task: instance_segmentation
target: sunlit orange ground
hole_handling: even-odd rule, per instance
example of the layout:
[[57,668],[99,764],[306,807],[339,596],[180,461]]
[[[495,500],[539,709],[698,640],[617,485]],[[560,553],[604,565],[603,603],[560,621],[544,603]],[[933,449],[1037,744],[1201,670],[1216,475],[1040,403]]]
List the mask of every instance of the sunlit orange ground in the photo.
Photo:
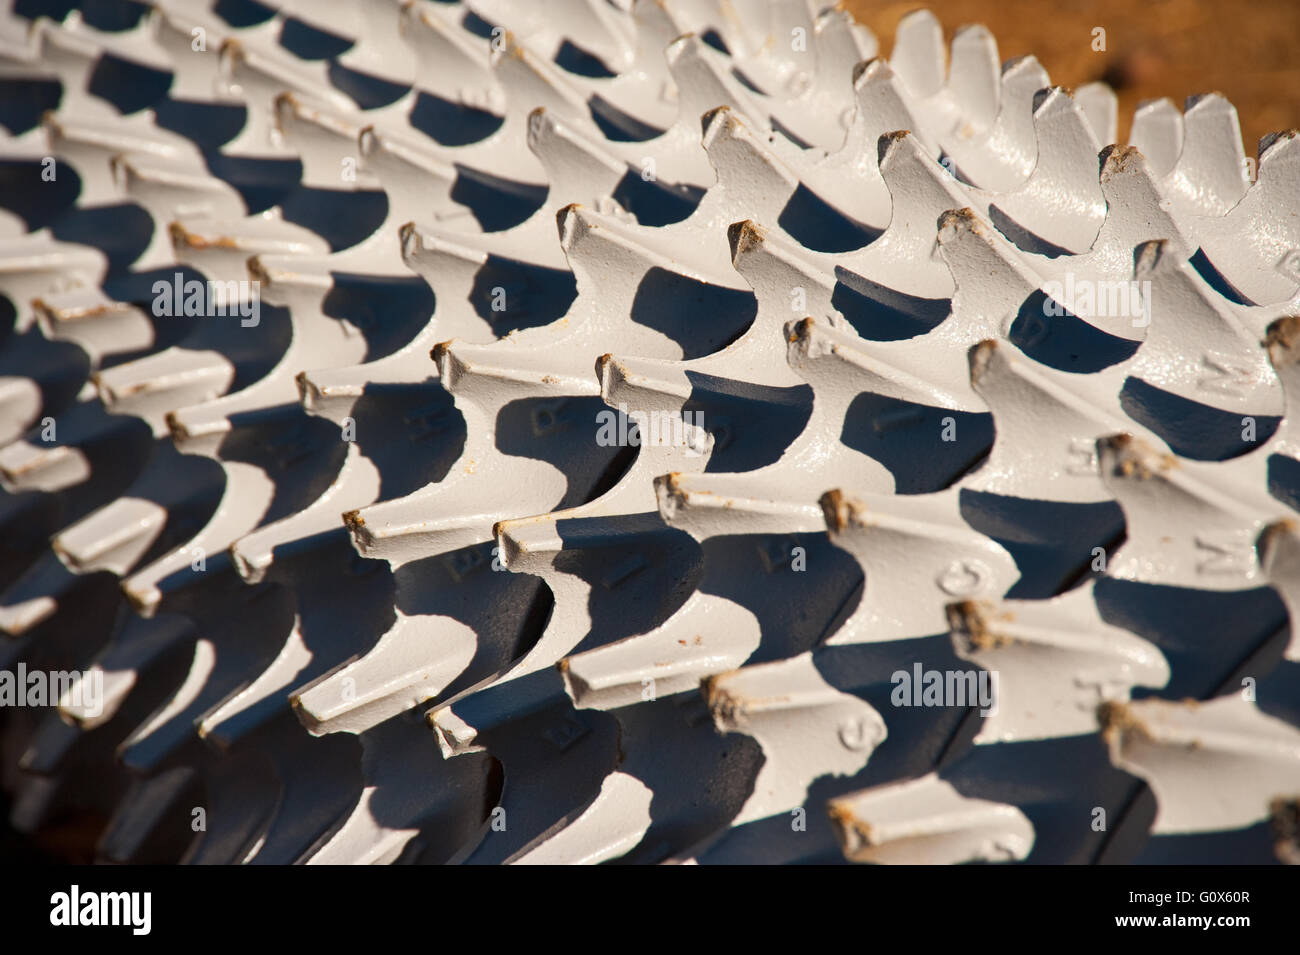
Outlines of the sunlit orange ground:
[[[1125,141],[1135,106],[1143,99],[1170,97],[1180,108],[1188,95],[1218,90],[1239,110],[1246,154],[1253,157],[1259,137],[1269,132],[1300,126],[1300,0],[1253,0],[1246,2],[1203,0],[1060,0],[947,0],[927,5],[941,21],[949,40],[954,29],[968,23],[985,23],[996,36],[1002,60],[1034,53],[1057,85],[1072,87],[1103,78],[1115,87],[1120,99],[1119,134]],[[903,15],[926,4],[844,0],[844,6],[875,32],[886,56],[892,47],[895,26]],[[1092,51],[1092,30],[1099,26],[1106,30],[1106,52]]]

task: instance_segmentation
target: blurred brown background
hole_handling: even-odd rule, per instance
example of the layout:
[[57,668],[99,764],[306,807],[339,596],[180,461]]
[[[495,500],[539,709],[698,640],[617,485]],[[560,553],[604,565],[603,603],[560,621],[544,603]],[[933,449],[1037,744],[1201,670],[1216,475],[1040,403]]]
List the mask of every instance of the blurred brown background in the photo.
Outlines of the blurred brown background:
[[[1057,85],[1073,87],[1095,80],[1107,80],[1119,95],[1119,136],[1125,142],[1134,109],[1144,99],[1168,97],[1181,108],[1187,95],[1216,91],[1223,93],[1239,111],[1246,155],[1254,156],[1259,137],[1271,132],[1300,126],[1300,0],[1254,0],[1250,2],[1217,2],[1213,0],[1060,0],[947,0],[928,4],[845,0],[843,5],[878,36],[882,53],[889,54],[897,21],[910,11],[927,5],[943,24],[948,41],[956,28],[968,23],[983,23],[995,34],[1002,60],[1033,53]],[[1100,26],[1106,30],[1106,52],[1092,51],[1092,30]]]

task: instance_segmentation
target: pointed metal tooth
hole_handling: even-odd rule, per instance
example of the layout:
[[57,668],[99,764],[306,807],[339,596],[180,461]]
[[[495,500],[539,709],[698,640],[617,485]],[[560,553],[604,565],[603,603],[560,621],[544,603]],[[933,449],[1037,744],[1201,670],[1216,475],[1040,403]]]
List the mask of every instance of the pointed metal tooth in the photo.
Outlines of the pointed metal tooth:
[[1295,225],[1297,206],[1296,193],[1300,178],[1300,137],[1295,129],[1261,140],[1257,180],[1241,200],[1224,217],[1213,222],[1213,226],[1198,230],[1202,248],[1211,262],[1237,292],[1252,302],[1261,305],[1292,305],[1300,294],[1300,267],[1294,253],[1300,248],[1300,228]]
[[957,134],[966,138],[987,130],[995,121],[998,114],[1002,91],[1000,63],[996,41],[986,27],[979,25],[967,25],[959,28],[953,36],[951,53],[952,59],[948,82],[960,113],[969,127],[958,130]]
[[132,305],[112,301],[97,289],[83,288],[35,300],[31,305],[43,334],[49,339],[74,342],[89,355],[93,366],[98,366],[106,357],[147,349],[155,343],[154,325],[142,310]]
[[1127,526],[1127,541],[1108,563],[1107,573],[1123,579],[1213,590],[1237,590],[1259,585],[1262,576],[1253,544],[1266,523],[1285,515],[1286,507],[1266,493],[1265,464],[1257,453],[1233,461],[1208,463],[1177,458],[1132,435],[1122,434],[1101,438],[1096,445],[1102,477],[1123,508]]
[[110,161],[111,173],[123,193],[150,213],[154,226],[149,245],[132,264],[135,269],[142,271],[174,265],[179,251],[172,245],[177,235],[170,225],[176,217],[239,216],[244,212],[243,200],[229,184],[210,175],[201,163],[139,153],[114,155]]
[[[942,364],[937,368],[919,361],[919,342],[910,347],[897,343],[867,342],[847,330],[809,319],[789,324],[790,360],[797,371],[814,385],[815,390],[828,397],[843,388],[844,379],[849,375],[856,389],[915,403],[964,410],[983,410],[983,403],[966,388],[951,388],[936,383],[950,378]],[[848,405],[837,401],[839,411],[846,411]]]
[[168,229],[177,261],[193,266],[211,282],[224,282],[248,280],[248,260],[255,256],[325,256],[329,251],[327,243],[311,231],[274,215],[265,214],[229,221],[205,217],[197,220],[187,218],[171,222]]
[[971,529],[961,517],[957,489],[934,494],[897,497],[858,494],[852,497],[837,489],[822,495],[821,503],[834,543],[855,555],[867,578],[859,607],[825,643],[836,645],[918,637],[946,630],[942,605],[954,598],[1000,597],[1020,576],[1012,557],[997,543]]
[[172,409],[204,403],[226,393],[235,376],[236,368],[223,354],[212,350],[196,351],[180,348],[174,348],[95,372],[92,378],[98,395],[105,407],[113,413],[132,415],[147,420],[157,438],[168,434],[167,415]]
[[[444,616],[399,616],[398,621],[366,655],[299,689],[291,697],[291,702],[307,730],[316,735],[333,732],[361,733],[389,718],[432,700],[468,668],[476,653],[478,637],[475,631],[461,622]],[[430,655],[430,645],[438,647],[436,654]]]
[[199,737],[224,750],[229,750],[268,720],[271,711],[283,708],[286,693],[312,661],[313,653],[304,641],[299,625],[295,624],[277,655],[252,681],[234,694],[202,714],[195,724],[195,731]]
[[565,40],[569,40],[601,61],[608,70],[618,73],[631,66],[633,52],[623,12],[609,4],[582,0],[559,5],[545,10],[504,0],[479,0],[474,7],[477,13],[490,22],[499,23],[521,36],[527,36],[529,45],[543,55],[552,56]]
[[1269,818],[1271,802],[1281,794],[1295,793],[1300,786],[1300,732],[1286,723],[1261,712],[1255,704],[1236,694],[1204,702],[1149,699],[1127,703],[1107,703],[1099,707],[1097,718],[1113,764],[1145,780],[1154,790],[1158,806],[1152,834],[1192,833],[1241,829]]
[[622,550],[634,551],[605,572],[598,582],[607,592],[640,579],[658,549],[652,543],[653,535],[662,534],[665,526],[656,510],[651,475],[673,468],[702,468],[705,458],[683,454],[681,449],[670,445],[642,446],[635,462],[613,489],[589,503],[532,517],[500,521],[494,529],[503,563],[511,572],[541,576],[552,592],[556,607],[538,641],[495,680],[496,687],[550,667],[574,650],[587,634],[592,623],[589,608],[596,582],[564,570],[573,554],[586,550],[604,553]]
[[1173,102],[1166,98],[1140,102],[1134,117],[1130,134],[1130,144],[1141,152],[1148,162],[1153,173],[1160,178],[1170,174],[1178,163],[1184,147],[1184,129],[1183,116]]
[[994,207],[1016,221],[1018,225],[1054,246],[1079,255],[1091,249],[1106,215],[1106,204],[1096,177],[1096,153],[1100,147],[1082,107],[1060,88],[1053,88],[1038,97],[1033,110],[1033,121],[1037,144],[1036,160],[1028,178],[1017,191],[995,198]]
[[147,163],[148,159],[182,165],[186,168],[202,168],[198,152],[189,140],[156,126],[147,116],[130,118],[84,117],[70,110],[46,115],[44,123],[52,150],[75,167],[82,182],[82,188],[78,201],[81,208],[120,202],[121,188],[111,164],[112,157],[124,154],[142,154],[140,162]]
[[[379,864],[396,861],[417,846],[421,862],[445,862],[464,844],[474,839],[483,821],[484,804],[490,797],[487,777],[489,759],[443,761],[437,758],[434,742],[423,726],[407,721],[392,721],[361,736],[364,790],[342,824],[309,851],[307,864]],[[430,751],[425,759],[410,758],[423,750]]]
[[43,73],[57,76],[67,98],[64,108],[104,115],[107,109],[89,94],[90,79],[102,53],[102,48],[90,37],[68,30],[51,20],[40,18],[31,27],[32,44],[29,50],[34,55]]
[[540,106],[575,120],[585,119],[587,112],[582,94],[560,69],[545,60],[527,46],[520,44],[516,35],[507,30],[504,47],[492,53],[493,73],[501,85],[511,90],[511,101],[531,103],[534,108]]
[[123,30],[99,30],[76,12],[62,20],[61,29],[63,33],[87,39],[105,53],[132,63],[146,66],[161,72],[169,69],[170,61],[153,41],[152,32],[143,16],[132,28]]
[[[1300,399],[1300,350],[1296,347],[1300,342],[1300,316],[1288,316],[1270,323],[1265,332],[1263,344],[1275,373],[1282,385],[1288,409],[1294,409]],[[1295,458],[1300,456],[1300,435],[1295,434],[1294,425],[1297,416],[1293,413],[1285,415],[1269,446],[1275,452]]]
[[1117,96],[1112,88],[1101,82],[1086,83],[1075,89],[1073,98],[1082,111],[1097,142],[1103,146],[1117,142],[1118,112]]
[[[515,504],[526,509],[530,500],[540,508],[553,506],[564,497],[566,478],[547,462],[504,457],[485,437],[494,432],[496,412],[512,400],[597,393],[597,384],[585,369],[572,367],[566,376],[553,348],[536,352],[531,349],[450,342],[435,347],[435,358],[444,387],[456,394],[461,412],[466,418],[468,442],[458,464],[444,481],[400,499],[366,506],[344,516],[359,552],[400,564],[420,556],[451,550],[490,539],[492,525],[501,518],[499,496],[489,493],[487,475],[508,466],[514,476],[525,466],[530,476],[521,484],[530,492]],[[582,358],[579,352],[569,351],[563,363]]]
[[34,424],[42,406],[42,394],[39,385],[30,378],[13,376],[0,376],[0,446],[6,445],[19,437]]
[[374,464],[364,457],[353,443],[349,443],[346,459],[336,479],[312,504],[289,516],[262,526],[234,541],[230,546],[231,560],[240,576],[250,583],[260,583],[274,561],[278,549],[294,547],[319,536],[339,529],[341,522],[339,507],[348,508],[349,512],[374,501],[379,494],[380,478]]
[[448,390],[484,408],[525,397],[537,397],[560,393],[572,395],[593,395],[599,393],[585,356],[563,355],[555,347],[518,347],[512,342],[481,344],[453,341],[436,347],[434,358],[438,365],[441,379]]
[[[834,322],[839,316],[832,302],[837,280],[829,265],[778,232],[770,231],[755,221],[749,219],[731,224],[728,230],[734,268],[754,290],[759,304],[759,312],[754,324],[760,327],[765,339],[770,325],[783,326],[789,319],[810,316]],[[797,313],[793,307],[799,302],[793,292],[797,289],[803,290],[804,307]]]
[[741,732],[758,739],[766,760],[754,783],[753,793],[733,823],[737,825],[785,812],[804,804],[811,781],[822,775],[851,776],[860,771],[887,734],[884,721],[869,704],[826,683],[809,653],[786,660],[753,666],[709,678],[701,688],[720,732]]
[[818,531],[824,526],[816,506],[806,501],[791,484],[791,476],[798,473],[794,467],[777,465],[769,475],[761,472],[738,474],[681,474],[673,472],[656,480],[660,514],[666,522],[690,533],[698,539],[737,533],[753,534]]
[[1220,93],[1188,98],[1183,119],[1185,135],[1178,163],[1168,178],[1172,199],[1203,215],[1224,216],[1245,194],[1249,185],[1236,110]]
[[363,0],[359,3],[329,1],[318,3],[293,3],[285,5],[293,16],[321,30],[355,41],[338,59],[350,68],[395,84],[409,85],[414,69],[413,58],[401,44],[398,12],[390,0]]
[[[1263,416],[1281,414],[1284,399],[1264,349],[1259,347],[1259,335],[1248,328],[1231,305],[1211,289],[1169,241],[1152,241],[1135,249],[1134,281],[1150,284],[1149,327],[1145,329],[1146,339],[1130,365],[1130,373],[1163,390],[1225,411]],[[1193,355],[1200,355],[1197,364],[1186,360]],[[1173,356],[1185,356],[1179,362]]]
[[[499,517],[499,498],[485,493],[478,483],[458,477],[396,500],[377,503],[344,514],[343,519],[359,553],[366,557],[386,560],[396,568],[408,562],[436,554],[455,550],[490,539],[492,525]],[[470,457],[457,470],[464,475],[472,475],[476,471],[475,459]]]
[[414,50],[416,71],[415,84],[417,88],[433,91],[460,104],[500,114],[504,108],[504,94],[493,75],[488,62],[488,41],[465,30],[450,21],[460,10],[444,11],[441,7],[425,4],[410,4],[400,8],[402,39]]
[[610,710],[655,698],[696,689],[703,678],[739,667],[760,644],[759,625],[754,615],[733,602],[697,591],[676,615],[652,631],[564,658],[559,665],[567,691],[577,707]]
[[981,138],[980,149],[971,149],[973,129],[963,123],[942,139],[945,149],[951,156],[964,179],[981,188],[1001,192],[1010,192],[1023,186],[1033,170],[1038,147],[1033,119],[1034,94],[1050,84],[1049,77],[1035,58],[1027,56],[1010,60],[1003,68],[1000,80],[999,108],[995,122]]
[[[1289,618],[1293,621],[1300,619],[1300,529],[1294,519],[1286,518],[1268,525],[1261,533],[1257,542],[1258,559],[1268,581],[1278,593],[1287,607]],[[1285,651],[1285,659],[1300,662],[1300,627],[1293,626],[1290,640]]]
[[624,773],[613,773],[607,776],[595,801],[576,819],[542,844],[513,859],[511,865],[593,865],[622,856],[640,842],[649,828],[652,820],[650,808],[654,794],[641,781]]
[[[419,217],[454,217],[472,222],[472,217],[466,216],[467,210],[451,199],[458,173],[454,165],[418,144],[413,137],[405,138],[386,130],[367,125],[357,133],[357,152],[363,170],[368,170],[381,185],[390,202],[390,219],[400,216],[409,221],[412,206],[419,210]],[[336,185],[341,167],[333,169]]]
[[21,333],[31,326],[35,319],[31,304],[34,300],[78,288],[98,287],[107,272],[107,259],[102,251],[88,246],[54,240],[47,233],[42,232],[0,242],[0,290],[16,309],[14,331]]
[[[274,494],[274,485],[260,468],[239,462],[224,462],[226,484],[216,509],[201,531],[185,543],[145,566],[137,569],[122,582],[123,589],[137,611],[146,616],[152,616],[167,595],[194,583],[200,567],[206,568],[207,561],[220,558],[235,539],[251,530],[262,517]],[[227,431],[220,429],[194,438],[218,444]]]
[[160,533],[167,518],[167,511],[154,501],[130,497],[120,497],[110,505],[60,532],[51,542],[54,551],[68,568],[79,574],[107,571],[119,575],[125,574],[147,550]]
[[1178,259],[1190,258],[1196,244],[1187,238],[1171,214],[1158,183],[1143,155],[1132,146],[1110,146],[1100,153],[1100,186],[1107,203],[1107,217],[1100,230],[1090,256],[1080,262],[1064,261],[1051,271],[1083,271],[1113,279],[1130,280],[1134,265],[1133,249],[1155,238],[1168,240],[1170,252]]
[[[853,72],[854,109],[843,147],[816,163],[799,170],[802,179],[818,196],[834,196],[837,207],[868,228],[881,231],[888,225],[892,212],[892,200],[872,151],[882,135],[900,129],[911,129],[928,154],[937,156],[938,150],[928,130],[909,109],[908,102],[897,77],[884,59],[877,57],[855,65]],[[853,182],[854,189],[845,189],[845,182]]]
[[1091,582],[1048,601],[968,601],[949,605],[948,614],[956,654],[996,674],[995,709],[987,714],[975,740],[976,744],[1050,738],[1089,732],[1094,728],[1096,707],[1105,701],[1126,702],[1134,686],[1161,688],[1170,677],[1170,666],[1157,646],[1121,628],[1105,623],[1096,609]]
[[433,709],[426,714],[426,720],[436,735],[443,757],[448,759],[484,749],[477,741],[483,736],[527,719],[568,701],[558,673],[547,668],[531,673],[531,678],[513,682],[508,693],[504,692],[501,685],[490,685],[468,694],[449,705]]
[[[365,123],[358,112],[347,113],[331,108],[314,97],[292,92],[283,92],[276,96],[274,102],[275,131],[283,144],[303,158],[302,186],[329,189],[376,189],[379,181],[359,164],[358,140]],[[353,165],[351,178],[345,175],[349,161]]]
[[720,106],[727,106],[751,120],[761,121],[767,113],[755,94],[746,88],[730,74],[723,60],[697,35],[685,35],[670,43],[665,54],[676,87],[681,115],[698,117]]
[[899,22],[890,59],[894,70],[906,85],[910,93],[920,99],[926,99],[939,93],[945,84],[946,74],[942,28],[935,16],[928,10],[917,10],[906,15]]
[[[703,144],[711,163],[718,174],[718,185],[728,205],[743,210],[748,217],[775,224],[789,198],[799,186],[799,178],[785,168],[776,156],[731,108],[723,106],[704,114],[701,121],[704,129]],[[704,202],[713,202],[719,194],[711,190]]]
[[281,56],[274,47],[248,44],[235,37],[230,37],[221,42],[217,91],[219,96],[239,98],[248,108],[248,121],[240,135],[222,149],[228,155],[274,155],[288,152],[278,135],[274,110],[275,99],[286,90],[321,98],[327,105],[346,114],[356,109],[353,101],[333,87],[328,81],[326,64],[306,63]]
[[829,814],[845,857],[854,862],[885,864],[957,864],[969,862],[1004,862],[1025,860],[1035,843],[1034,826],[1016,806],[966,797],[935,773],[916,779],[882,785],[830,801]]
[[[222,37],[216,21],[201,10],[179,10],[155,5],[145,16],[155,41],[172,62],[172,82],[168,92],[171,97],[179,100],[200,101],[212,98],[215,92],[219,65],[217,53]],[[210,49],[196,50],[194,41],[196,37],[195,29],[202,29],[205,40],[213,41]]]
[[[933,337],[946,343],[973,342],[984,336],[1000,336],[1010,325],[1026,299],[1040,288],[1040,280],[1014,248],[969,208],[945,211],[938,219],[937,249],[949,269],[956,287],[952,303],[952,318],[934,330]],[[960,374],[942,376],[960,379]]]
[[[347,418],[351,417],[356,401],[364,395],[367,384],[376,380],[361,369],[369,366],[352,366],[348,367],[312,370],[304,370],[296,376],[302,405],[306,413],[327,418],[342,426]],[[420,363],[427,366],[427,351]],[[398,382],[405,379],[398,376]]]
[[39,446],[24,440],[13,442],[0,450],[0,484],[11,494],[26,491],[54,492],[82,483],[90,477],[92,467],[83,451],[72,443],[66,443],[50,446]]
[[815,31],[817,66],[827,85],[842,85],[843,77],[851,74],[856,65],[877,56],[878,46],[876,38],[868,28],[855,22],[851,13],[842,7],[832,7],[822,11],[816,16]]
[[544,167],[549,185],[548,202],[552,196],[590,197],[613,194],[628,171],[627,165],[611,154],[603,143],[594,140],[566,118],[539,107],[528,116],[528,146]]
[[724,288],[739,288],[744,284],[731,268],[724,234],[720,228],[714,234],[715,242],[685,262],[680,259],[680,249],[674,249],[670,237],[654,234],[661,230],[647,230],[631,226],[577,204],[562,209],[558,218],[563,249],[578,282],[580,292],[600,288],[603,308],[622,315],[630,314],[636,292],[645,273],[656,268],[676,273],[703,283]]
[[[987,340],[970,349],[971,384],[992,410],[998,433],[988,459],[964,483],[968,487],[993,493],[1043,500],[1092,501],[1110,500],[1113,496],[1101,480],[1096,453],[1096,439],[1121,428],[1137,431],[1138,427],[1125,416],[1114,397],[1122,383],[1122,371],[1107,370],[1091,375],[1066,374],[1031,361],[1011,343]],[[1026,448],[1038,449],[1033,455],[1025,455]]]
[[402,258],[406,266],[433,286],[449,287],[449,295],[463,288],[467,292],[472,287],[475,275],[488,259],[487,252],[470,244],[467,237],[459,236],[455,238],[441,235],[436,231],[423,229],[412,222],[403,227],[399,235]]
[[890,288],[896,292],[927,299],[950,298],[953,289],[951,275],[946,267],[935,258],[935,224],[944,211],[968,206],[969,198],[952,178],[928,156],[912,134],[901,131],[882,136],[880,142],[880,170],[893,200],[892,218],[885,234],[861,251],[843,258],[844,268],[864,276],[891,275]]

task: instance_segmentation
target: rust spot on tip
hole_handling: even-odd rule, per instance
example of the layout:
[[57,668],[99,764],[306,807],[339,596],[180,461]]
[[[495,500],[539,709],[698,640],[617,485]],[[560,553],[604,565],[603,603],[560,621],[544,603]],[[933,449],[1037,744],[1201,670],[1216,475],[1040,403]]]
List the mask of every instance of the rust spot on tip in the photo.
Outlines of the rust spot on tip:
[[744,715],[746,700],[726,690],[721,684],[721,680],[735,671],[728,673],[715,674],[702,679],[700,686],[708,707],[715,720],[725,725],[733,725]]
[[190,436],[189,431],[176,415],[176,412],[167,412],[164,419],[170,433],[175,441],[180,441],[188,440]]
[[829,529],[834,533],[842,532],[847,525],[848,519],[847,510],[844,496],[842,490],[834,489],[825,493],[819,500]]
[[864,845],[877,845],[877,840],[875,834],[870,824],[856,816],[849,807],[836,803],[831,803],[828,807],[828,814],[833,824],[840,826],[846,835],[855,835]]
[[1116,701],[1105,701],[1098,706],[1096,714],[1102,737],[1109,744],[1117,741],[1122,743],[1126,737],[1131,736],[1137,739],[1149,741],[1154,738],[1147,727],[1137,716],[1128,704]]
[[1277,796],[1269,802],[1270,826],[1274,842],[1274,850],[1278,859],[1285,864],[1300,865],[1300,795]]
[[453,340],[450,340],[438,343],[433,346],[430,353],[432,360],[436,363],[441,364],[443,359],[448,356],[449,350]]
[[[986,613],[986,607],[977,602],[968,600],[948,605],[946,613],[950,629],[954,634],[959,634],[965,638],[968,650],[974,651],[994,649],[1010,645],[1015,642],[1011,637],[997,632],[992,628],[990,620]],[[1002,619],[1010,621],[1013,615],[1007,614]]]
[[743,255],[762,244],[766,235],[765,230],[752,220],[747,219],[731,225],[728,230],[728,235],[732,248],[733,259],[739,256]]
[[1101,153],[1102,161],[1102,175],[1111,175],[1127,171],[1144,160],[1142,153],[1135,146],[1115,144],[1103,149]]
[[1285,316],[1274,321],[1268,327],[1263,345],[1271,351],[1275,348],[1286,350],[1292,349],[1300,336],[1300,316]]
[[361,516],[359,508],[343,513],[342,518],[346,526],[353,529],[360,529],[366,526],[364,518]]
[[1109,444],[1116,456],[1113,473],[1119,476],[1141,480],[1147,480],[1178,467],[1178,461],[1173,455],[1155,452],[1130,434],[1122,433],[1108,439]]
[[189,231],[180,222],[172,222],[169,226],[170,235],[174,244],[182,245],[195,250],[219,249],[239,251],[242,245],[238,239],[228,236],[222,236],[210,239],[198,234]]

